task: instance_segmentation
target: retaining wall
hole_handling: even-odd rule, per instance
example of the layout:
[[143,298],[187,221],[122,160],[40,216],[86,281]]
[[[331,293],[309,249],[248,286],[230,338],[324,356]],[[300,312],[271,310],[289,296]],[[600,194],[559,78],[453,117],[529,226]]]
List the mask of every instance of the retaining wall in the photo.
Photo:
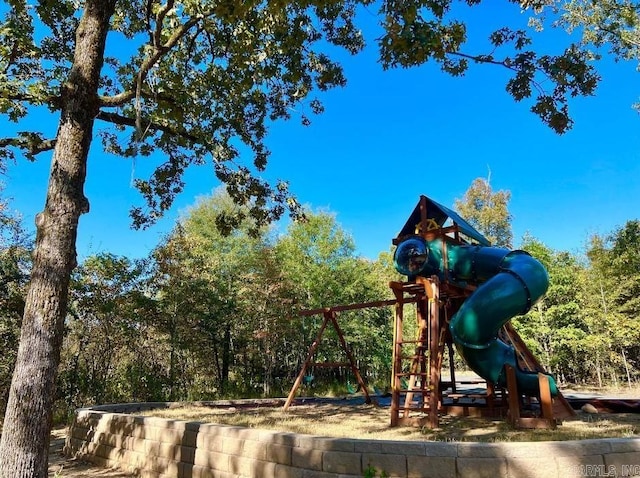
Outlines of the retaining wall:
[[141,410],[168,407],[171,403],[111,405],[78,410],[66,441],[65,452],[102,466],[119,468],[146,478],[347,478],[379,476],[410,478],[520,478],[621,477],[640,476],[640,438],[524,443],[413,442],[330,438],[214,424],[137,416],[131,414]]

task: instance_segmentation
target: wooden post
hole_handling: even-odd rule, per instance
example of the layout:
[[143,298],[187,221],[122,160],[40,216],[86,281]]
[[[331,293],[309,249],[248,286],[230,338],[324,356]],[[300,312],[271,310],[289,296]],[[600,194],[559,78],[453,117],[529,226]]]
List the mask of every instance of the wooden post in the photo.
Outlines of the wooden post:
[[542,373],[538,373],[538,377],[540,398],[540,405],[543,418],[548,420],[555,421],[553,414],[553,406],[548,377]]
[[515,369],[509,365],[505,365],[505,367],[507,378],[507,384],[509,408],[509,420],[513,426],[518,427],[520,416],[520,408],[519,391],[518,393]]
[[399,419],[399,406],[401,382],[399,373],[402,371],[403,314],[404,297],[402,289],[391,287],[396,298],[394,321],[392,361],[392,372],[391,383],[392,393],[390,426],[394,427],[398,425]]
[[435,275],[429,282],[430,293],[428,290],[429,300],[429,374],[429,428],[437,428],[439,425],[439,405],[440,363],[439,357],[440,353],[439,346],[440,329],[439,302],[439,293],[438,280]]
[[454,352],[453,347],[451,341],[447,342],[449,361],[450,376],[452,392],[453,394],[457,393],[456,381],[455,372],[455,363]]
[[370,405],[371,399],[365,383],[360,373],[354,358],[344,338],[344,336],[336,318],[336,312],[332,311],[328,311],[324,313],[325,320],[331,320],[339,339],[341,345],[346,355],[350,365],[350,367],[355,377],[365,396],[365,402]]
[[318,347],[322,338],[323,333],[327,325],[329,320],[325,314],[324,320],[319,330],[315,340],[311,346],[308,352],[307,356],[290,392],[283,408],[286,412],[292,402],[296,392],[302,381],[306,370],[310,361]]
[[427,232],[428,227],[428,223],[427,198],[424,196],[420,196],[419,202],[420,212],[420,230],[423,234]]

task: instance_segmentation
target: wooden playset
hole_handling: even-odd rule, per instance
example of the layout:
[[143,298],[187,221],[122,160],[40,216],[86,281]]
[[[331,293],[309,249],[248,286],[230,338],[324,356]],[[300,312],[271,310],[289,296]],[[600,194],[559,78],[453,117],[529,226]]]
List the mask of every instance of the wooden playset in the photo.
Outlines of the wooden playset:
[[[576,414],[509,322],[511,316],[526,312],[546,290],[546,273],[537,261],[521,251],[510,251],[491,247],[488,241],[456,213],[422,195],[417,205],[393,243],[397,246],[396,268],[409,278],[405,282],[389,282],[395,299],[306,311],[302,315],[322,314],[324,319],[286,401],[285,410],[290,406],[310,367],[349,367],[370,404],[371,399],[364,379],[361,375],[338,323],[338,312],[360,308],[394,306],[390,420],[391,426],[417,426],[438,427],[440,414],[503,417],[519,428],[555,427],[560,420]],[[312,363],[326,328],[330,323],[336,331],[347,362]],[[454,345],[477,375],[463,380],[456,379]],[[405,318],[411,308],[416,323],[410,324]],[[408,336],[407,330],[413,331],[415,336]],[[498,300],[504,295],[504,305]]]

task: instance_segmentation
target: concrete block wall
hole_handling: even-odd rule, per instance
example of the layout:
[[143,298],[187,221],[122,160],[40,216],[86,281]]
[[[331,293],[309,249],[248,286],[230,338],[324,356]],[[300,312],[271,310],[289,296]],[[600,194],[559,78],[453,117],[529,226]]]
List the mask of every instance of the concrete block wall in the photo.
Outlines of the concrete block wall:
[[114,467],[149,478],[352,478],[365,476],[368,470],[375,469],[378,476],[406,478],[518,478],[623,477],[640,476],[640,438],[606,439],[558,442],[496,443],[389,441],[321,437],[206,423],[137,416],[130,414],[142,409],[173,406],[169,404],[122,404],[78,410],[66,441],[65,453],[107,467]]

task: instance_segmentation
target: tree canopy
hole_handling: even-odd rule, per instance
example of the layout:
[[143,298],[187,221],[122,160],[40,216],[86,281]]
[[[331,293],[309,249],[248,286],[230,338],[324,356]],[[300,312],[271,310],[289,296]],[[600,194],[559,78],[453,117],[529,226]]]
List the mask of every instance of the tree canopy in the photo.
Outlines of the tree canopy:
[[[293,107],[302,104],[309,115],[323,110],[314,92],[345,84],[341,67],[324,52],[319,41],[341,46],[354,53],[363,47],[363,37],[353,22],[356,2],[310,2],[173,2],[162,2],[106,2],[104,17],[92,20],[105,23],[108,40],[96,90],[91,92],[98,136],[106,153],[130,158],[147,157],[159,151],[165,159],[148,179],[135,181],[145,200],[146,206],[132,209],[133,222],[140,227],[153,221],[171,205],[174,196],[183,189],[182,174],[188,166],[210,162],[218,178],[227,185],[230,195],[241,204],[250,204],[253,215],[262,223],[279,218],[287,207],[295,214],[298,209],[284,181],[272,186],[256,175],[266,167],[268,151],[264,143],[267,122],[290,117]],[[75,36],[81,34],[82,18],[89,18],[92,2],[87,2],[83,13],[71,1],[42,3],[35,10],[18,1],[6,12],[0,33],[2,74],[0,78],[0,113],[17,122],[27,115],[30,107],[43,105],[53,111],[61,111],[69,75],[77,65],[78,43]],[[38,131],[20,131],[15,137],[0,139],[0,152],[6,159],[20,150],[29,158],[56,145],[56,138],[48,138]],[[253,161],[235,162],[250,151]],[[220,224],[228,228],[236,224],[227,217]]]

